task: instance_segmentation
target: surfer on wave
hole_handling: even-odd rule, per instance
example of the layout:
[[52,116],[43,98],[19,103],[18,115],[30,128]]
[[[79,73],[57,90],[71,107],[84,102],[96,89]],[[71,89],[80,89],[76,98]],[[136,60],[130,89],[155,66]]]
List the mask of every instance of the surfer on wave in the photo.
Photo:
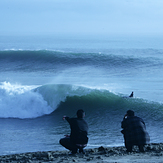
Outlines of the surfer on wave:
[[132,92],[129,97],[133,97],[133,94],[135,93]]
[[133,92],[128,96],[124,96],[121,98],[132,98],[134,96],[134,92]]

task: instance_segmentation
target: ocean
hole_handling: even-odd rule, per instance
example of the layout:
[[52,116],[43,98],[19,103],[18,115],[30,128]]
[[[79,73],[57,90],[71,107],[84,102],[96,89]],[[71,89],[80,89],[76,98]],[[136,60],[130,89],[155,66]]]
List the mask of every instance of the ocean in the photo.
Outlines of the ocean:
[[[162,44],[163,40],[161,37],[152,37],[142,36],[138,37],[120,36],[53,36],[0,36],[0,138],[1,142],[0,155],[28,152],[56,150],[65,150],[59,143],[60,138],[63,138],[65,134],[70,134],[69,124],[61,119],[63,115],[75,117],[77,109],[83,109],[86,113],[85,119],[88,123],[89,127],[89,140],[87,148],[91,148],[103,146],[120,146],[124,145],[123,136],[121,133],[121,122],[125,113],[129,109],[134,110],[136,115],[141,117],[145,122],[152,143],[156,143],[163,142],[163,84],[163,48]],[[134,94],[134,98],[127,98],[133,90]]]

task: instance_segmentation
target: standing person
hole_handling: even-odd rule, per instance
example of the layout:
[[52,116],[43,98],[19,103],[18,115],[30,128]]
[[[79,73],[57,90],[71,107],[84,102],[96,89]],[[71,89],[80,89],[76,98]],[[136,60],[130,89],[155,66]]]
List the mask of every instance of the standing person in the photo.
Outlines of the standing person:
[[88,136],[87,138],[88,132],[88,125],[86,121],[84,120],[85,114],[85,112],[82,109],[78,110],[76,114],[77,114],[77,118],[70,118],[66,116],[63,116],[63,120],[67,120],[67,121],[70,125],[71,131],[70,136],[68,135],[64,135],[67,137],[60,139],[60,144],[65,147],[65,148],[70,150],[72,153],[73,154],[77,153],[78,150],[78,148],[80,153],[84,153],[83,148],[86,147],[86,146],[88,142]]
[[144,145],[148,143],[149,143],[150,140],[149,135],[146,130],[146,127],[144,121],[140,118],[136,116],[135,117],[134,111],[130,110],[128,110],[126,115],[124,117],[122,122],[121,123],[121,127],[124,129],[121,131],[124,135],[125,147],[126,147],[128,152],[131,152],[134,145],[137,145],[139,148],[140,152],[144,152]]

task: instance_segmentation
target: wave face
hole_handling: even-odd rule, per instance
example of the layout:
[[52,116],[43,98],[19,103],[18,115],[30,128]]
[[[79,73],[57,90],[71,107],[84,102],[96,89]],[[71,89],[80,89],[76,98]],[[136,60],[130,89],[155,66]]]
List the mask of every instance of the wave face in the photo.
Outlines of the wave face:
[[40,86],[29,86],[13,85],[5,82],[0,84],[0,118],[22,118],[20,119],[28,118],[34,118],[57,112],[70,114],[73,116],[77,109],[84,109],[90,117],[94,116],[106,117],[104,116],[113,117],[114,115],[114,119],[121,119],[124,112],[124,115],[127,109],[132,109],[139,114],[148,121],[152,118],[154,120],[158,120],[162,121],[163,111],[163,105],[159,103],[149,102],[142,99],[136,98],[128,98],[121,94],[117,94],[113,93],[108,90],[104,89],[91,88],[79,86],[72,85],[56,84],[51,84]]

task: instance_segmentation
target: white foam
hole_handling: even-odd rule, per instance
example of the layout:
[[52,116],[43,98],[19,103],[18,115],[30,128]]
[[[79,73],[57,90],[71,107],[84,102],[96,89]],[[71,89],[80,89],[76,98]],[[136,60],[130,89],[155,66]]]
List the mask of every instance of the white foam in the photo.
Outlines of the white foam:
[[10,118],[8,117],[15,118],[33,118],[41,116],[46,114],[50,114],[53,110],[50,106],[48,106],[47,102],[43,99],[42,95],[37,92],[34,92],[33,90],[34,86],[25,86],[3,82],[0,86],[0,117],[3,118]]

